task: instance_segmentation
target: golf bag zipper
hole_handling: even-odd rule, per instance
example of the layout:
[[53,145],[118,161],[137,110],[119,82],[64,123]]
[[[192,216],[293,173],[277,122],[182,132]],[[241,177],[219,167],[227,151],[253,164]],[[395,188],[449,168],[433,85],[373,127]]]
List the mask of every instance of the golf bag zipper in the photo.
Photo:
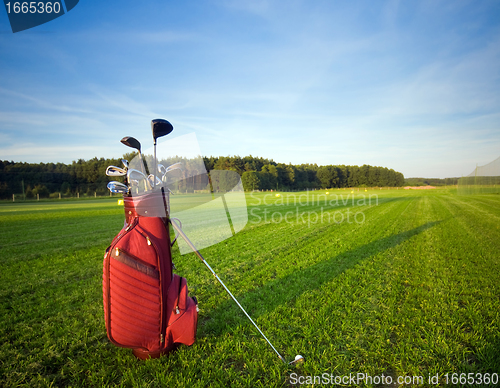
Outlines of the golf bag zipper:
[[[175,306],[172,311],[176,317],[175,319],[170,318],[167,327],[169,327],[175,323],[178,320],[188,311],[187,302],[185,302],[185,306],[182,310],[179,306],[183,287],[183,281],[185,278],[179,276],[179,284],[176,302]],[[185,300],[191,298],[194,302],[196,307],[196,312],[199,312],[198,302],[196,298],[197,297],[189,297],[186,292],[186,296]],[[187,280],[186,282],[186,289],[187,287]]]
[[175,315],[180,314],[179,305],[180,298],[182,290],[182,283],[183,279],[184,278],[180,277],[179,282],[179,286],[178,291],[176,304],[175,309]]
[[116,247],[114,251],[113,258],[118,261],[148,276],[159,280],[159,271],[153,266],[145,262],[133,255],[127,252]]

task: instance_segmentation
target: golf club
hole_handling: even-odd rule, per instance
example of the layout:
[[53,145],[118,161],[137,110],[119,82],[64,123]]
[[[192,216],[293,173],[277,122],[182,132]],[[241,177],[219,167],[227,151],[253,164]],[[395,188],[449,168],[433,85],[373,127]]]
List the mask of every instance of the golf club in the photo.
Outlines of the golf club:
[[146,182],[145,190],[147,191],[151,186],[148,180],[148,179],[144,173],[138,170],[134,169],[128,169],[127,172],[127,181],[131,182],[131,181],[135,180],[139,182],[143,180],[147,181]]
[[139,181],[134,179],[133,180],[129,182],[129,184],[130,190],[135,189],[135,193],[138,194],[139,188]]
[[[162,119],[155,119],[151,121],[152,132],[154,141],[154,167],[153,171],[156,172],[156,150],[157,138],[160,137],[164,136],[172,132],[173,128],[172,124],[166,120]],[[153,185],[153,189],[154,187],[156,185]]]
[[141,149],[141,145],[139,141],[132,137],[128,136],[121,139],[121,143],[122,143],[127,146],[135,149],[138,150],[139,155],[141,162],[141,169],[144,173],[145,175],[146,171],[144,166],[144,162],[142,156]]
[[165,173],[166,173],[173,170],[177,169],[181,169],[182,171],[182,162],[178,162],[174,164],[173,164],[166,168]]
[[169,166],[167,169],[163,168],[164,170],[161,181],[165,183],[166,183],[166,177],[167,173],[168,173],[175,170],[181,170],[182,172],[182,162],[178,162]]
[[121,161],[125,169],[128,169],[129,168],[129,164],[128,160],[124,159],[121,159]]
[[106,175],[109,176],[124,176],[127,174],[127,170],[116,166],[111,166],[108,166],[106,170]]
[[166,170],[163,164],[158,164],[158,167],[157,168],[159,173],[163,174],[161,175],[163,176]]
[[184,233],[179,225],[176,223],[181,221],[175,218],[170,218],[171,224],[176,231],[178,236],[179,235],[182,237],[188,245],[206,266],[212,274],[219,282],[254,326],[278,356],[284,363],[289,365],[294,364],[298,362],[302,362],[306,359],[302,356],[298,354],[292,362],[288,363],[286,361],[280,354],[267,338],[245,310],[214,271],[194,245]]
[[132,179],[140,180],[143,179],[147,179],[146,175],[143,172],[132,168],[127,170],[127,177],[129,180]]
[[129,187],[126,185],[120,182],[114,181],[112,181],[107,184],[107,188],[113,193],[129,194]]
[[161,185],[162,183],[162,181],[156,176],[152,174],[151,173],[148,177],[149,185],[155,187],[157,185]]

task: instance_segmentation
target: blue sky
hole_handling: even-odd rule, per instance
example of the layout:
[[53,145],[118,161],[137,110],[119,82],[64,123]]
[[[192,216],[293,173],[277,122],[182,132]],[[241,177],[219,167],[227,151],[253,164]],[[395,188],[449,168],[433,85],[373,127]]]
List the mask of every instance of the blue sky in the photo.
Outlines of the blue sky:
[[125,136],[134,136],[148,149],[152,144],[150,121],[155,118],[167,118],[174,126],[173,136],[195,132],[203,155],[250,155],[271,158],[277,162],[362,165],[367,164],[392,168],[407,176],[448,177],[467,175],[475,168],[500,156],[500,2],[496,1],[251,1],[81,1],[71,12],[49,23],[13,35],[4,8],[0,9],[0,160],[69,163],[80,158],[119,157],[129,150],[118,141]]

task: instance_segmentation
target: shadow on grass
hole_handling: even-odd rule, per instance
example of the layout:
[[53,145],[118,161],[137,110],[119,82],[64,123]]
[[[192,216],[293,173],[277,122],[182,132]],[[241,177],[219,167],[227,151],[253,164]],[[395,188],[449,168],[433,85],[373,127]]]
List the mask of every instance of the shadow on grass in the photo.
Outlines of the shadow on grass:
[[[290,303],[304,293],[318,289],[325,283],[329,281],[368,258],[398,245],[414,236],[419,234],[444,221],[433,221],[404,232],[374,241],[354,249],[342,253],[328,260],[323,261],[279,279],[267,283],[262,287],[241,295],[234,295],[253,319],[272,311],[281,305]],[[230,298],[208,313],[207,317],[199,321],[199,336],[218,335],[230,330],[231,326],[241,324],[241,319],[247,319]],[[227,287],[231,290],[231,284]]]

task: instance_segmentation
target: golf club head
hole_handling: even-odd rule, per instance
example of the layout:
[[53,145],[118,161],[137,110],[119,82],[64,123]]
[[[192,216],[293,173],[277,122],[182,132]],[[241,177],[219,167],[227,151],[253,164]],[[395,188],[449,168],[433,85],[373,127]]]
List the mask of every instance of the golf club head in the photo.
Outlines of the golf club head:
[[107,188],[113,193],[129,194],[129,187],[124,184],[120,182],[114,181],[112,181],[107,184]]
[[108,166],[106,170],[106,175],[109,176],[124,176],[127,174],[127,170],[114,166],[110,165],[112,166]]
[[128,136],[121,139],[121,143],[122,143],[125,145],[138,150],[140,154],[141,150],[141,145],[139,141],[132,137]]
[[158,172],[162,174],[163,176],[165,173],[166,169],[163,164],[158,164],[157,168]]
[[130,168],[132,169],[127,170],[127,178],[129,181],[133,180],[137,180],[139,181],[145,179],[147,179],[146,175],[143,172],[136,169]]
[[156,144],[156,138],[164,136],[172,132],[173,128],[172,124],[166,120],[162,119],[155,119],[151,121],[152,132],[154,141],[154,144]]
[[177,163],[168,167],[165,171],[162,177],[162,182],[166,183],[167,181],[167,174],[177,170],[180,171],[182,171],[182,167],[180,162],[178,163]]
[[154,174],[150,174],[148,177],[149,184],[154,187],[162,184],[162,182],[158,177],[153,175]]
[[[134,169],[129,169],[127,172],[127,181],[131,182],[135,180],[139,182],[144,181],[145,186],[144,188],[146,191],[152,188],[148,179],[144,173],[138,170]],[[139,188],[139,183],[138,186]]]
[[175,169],[179,169],[182,170],[182,162],[178,162],[176,163],[171,165],[167,168],[166,169],[165,173]]
[[127,170],[129,168],[129,164],[128,160],[124,159],[121,159],[121,161],[123,165],[125,170]]

